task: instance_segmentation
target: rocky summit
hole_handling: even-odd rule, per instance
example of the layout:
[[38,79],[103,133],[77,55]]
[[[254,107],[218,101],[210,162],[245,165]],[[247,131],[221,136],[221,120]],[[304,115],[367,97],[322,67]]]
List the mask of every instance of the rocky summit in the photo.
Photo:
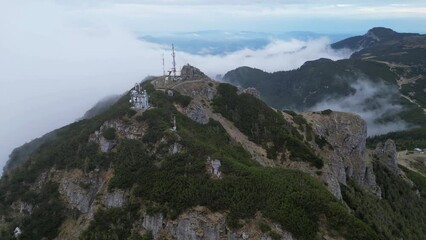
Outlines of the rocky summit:
[[181,76],[182,80],[186,81],[191,80],[197,80],[208,79],[208,78],[202,71],[195,67],[188,64],[187,64],[183,66],[181,70]]

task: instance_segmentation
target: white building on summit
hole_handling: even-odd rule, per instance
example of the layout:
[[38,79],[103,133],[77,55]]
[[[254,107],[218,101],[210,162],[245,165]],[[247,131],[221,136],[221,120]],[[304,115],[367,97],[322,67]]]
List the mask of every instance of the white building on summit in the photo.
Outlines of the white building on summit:
[[128,101],[133,104],[133,107],[137,109],[141,109],[145,110],[149,108],[149,100],[148,102],[149,97],[145,89],[144,91],[140,85],[141,84],[136,83],[134,88],[135,89],[131,90],[131,99]]

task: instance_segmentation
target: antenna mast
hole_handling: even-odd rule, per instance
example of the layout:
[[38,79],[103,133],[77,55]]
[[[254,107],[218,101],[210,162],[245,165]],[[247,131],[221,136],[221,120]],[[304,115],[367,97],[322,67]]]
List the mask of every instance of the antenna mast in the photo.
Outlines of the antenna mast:
[[172,54],[173,62],[172,60],[173,69],[172,67],[173,76],[173,80],[176,80],[176,66],[175,55],[174,44],[172,44]]
[[174,114],[173,118],[173,122],[174,126],[173,125],[173,130],[176,131],[176,118]]
[[175,115],[173,115],[171,121],[171,122],[173,125],[174,126],[170,129],[173,131],[176,131],[177,127],[176,129],[176,119]]
[[163,76],[165,76],[166,75],[165,70],[164,54],[163,52],[162,57],[162,62],[163,72]]

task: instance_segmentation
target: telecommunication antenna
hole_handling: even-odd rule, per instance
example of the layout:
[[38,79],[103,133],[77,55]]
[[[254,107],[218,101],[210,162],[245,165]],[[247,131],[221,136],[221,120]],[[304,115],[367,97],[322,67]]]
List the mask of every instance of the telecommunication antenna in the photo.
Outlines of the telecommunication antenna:
[[172,62],[173,68],[172,67],[173,76],[173,80],[176,80],[176,66],[175,55],[174,44],[172,44],[172,58],[173,58]]
[[175,115],[173,115],[173,119],[172,120],[173,126],[171,130],[174,131],[176,131],[177,127],[176,129],[176,120]]
[[162,55],[162,62],[163,72],[163,76],[165,76],[166,75],[165,68],[164,53]]

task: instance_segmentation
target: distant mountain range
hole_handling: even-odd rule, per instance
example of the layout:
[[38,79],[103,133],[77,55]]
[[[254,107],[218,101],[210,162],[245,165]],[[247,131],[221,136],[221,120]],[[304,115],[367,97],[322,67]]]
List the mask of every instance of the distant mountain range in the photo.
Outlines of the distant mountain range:
[[[423,126],[425,122],[424,108],[426,108],[426,35],[410,33],[398,33],[388,28],[373,28],[364,35],[348,38],[330,45],[335,49],[347,48],[355,51],[349,59],[336,61],[321,59],[307,62],[298,69],[290,71],[282,71],[270,73],[255,68],[243,67],[230,71],[224,75],[224,80],[243,87],[255,87],[260,93],[262,99],[270,105],[279,109],[290,109],[299,111],[331,106],[343,111],[352,111],[355,104],[360,114],[364,112],[371,115],[381,109],[388,109],[391,105],[395,111],[380,111],[384,114],[373,119],[376,123],[393,121],[400,119],[412,126]],[[337,103],[346,101],[349,97],[356,98],[352,103],[345,107]],[[366,82],[370,87],[361,91],[356,89],[363,86]],[[363,100],[358,101],[357,96],[365,93],[371,96],[362,95]],[[401,127],[384,131],[401,130]]]

